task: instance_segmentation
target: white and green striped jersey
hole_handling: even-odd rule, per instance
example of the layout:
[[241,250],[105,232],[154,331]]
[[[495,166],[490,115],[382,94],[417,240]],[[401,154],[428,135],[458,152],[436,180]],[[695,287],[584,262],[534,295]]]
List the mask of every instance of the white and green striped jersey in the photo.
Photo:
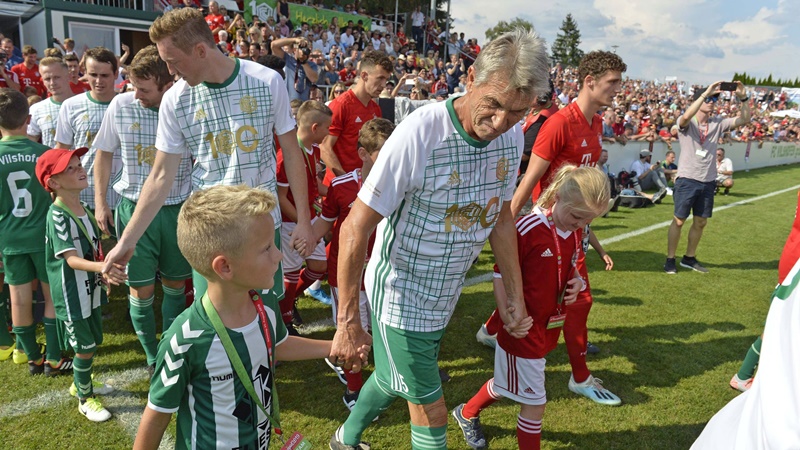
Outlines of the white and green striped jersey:
[[[179,315],[159,343],[155,374],[152,378],[149,392],[148,407],[156,411],[169,414],[177,412],[176,449],[268,449],[270,438],[270,421],[251,398],[240,381],[199,299]],[[245,368],[250,374],[255,391],[266,409],[272,414],[272,391],[274,384],[274,376],[269,367],[265,340],[259,318],[255,313],[254,321],[244,327],[227,330]],[[265,307],[269,323],[268,329],[273,343],[282,343],[288,335],[280,317],[277,301],[267,301]]]
[[[68,145],[74,149],[83,147],[92,148],[92,144],[101,126],[109,102],[99,102],[92,98],[90,91],[85,93],[76,95],[64,101],[60,110],[56,131],[56,142]],[[80,159],[87,173],[89,187],[83,190],[80,195],[81,201],[89,205],[90,209],[95,210],[94,195],[94,164],[95,154],[94,150],[90,150]],[[112,171],[107,194],[107,202],[112,209],[116,207],[120,196],[111,188],[122,166],[120,157],[115,157],[112,166]]]
[[57,319],[67,322],[89,318],[94,309],[105,303],[105,290],[100,283],[100,274],[72,269],[64,259],[63,254],[68,251],[73,250],[77,252],[78,256],[90,261],[94,260],[93,246],[97,245],[97,233],[91,220],[87,214],[77,215],[92,238],[91,244],[70,214],[55,204],[51,204],[47,218],[46,227],[45,261]]
[[[276,172],[276,157],[273,132],[278,135],[286,134],[296,126],[292,118],[285,83],[278,73],[252,61],[236,59],[236,66],[231,76],[221,84],[204,83],[191,87],[182,79],[164,94],[160,108],[156,148],[167,153],[178,154],[190,153],[195,161],[192,177],[193,190],[202,189],[213,186],[245,184],[252,187],[259,187],[277,195]],[[281,224],[280,212],[277,207],[272,213],[277,227]]]
[[459,122],[450,100],[420,108],[399,124],[386,143],[358,196],[365,204],[385,217],[378,225],[374,247],[365,275],[366,291],[375,315],[384,324],[407,331],[428,332],[441,330],[447,325],[460,295],[466,272],[480,252],[493,228],[503,203],[511,200],[524,140],[519,124],[493,141],[478,141],[468,136]]
[[[134,91],[115,96],[107,110],[102,124],[92,146],[92,150],[112,153],[122,161],[122,169],[112,188],[121,196],[134,202],[138,201],[143,185],[151,170],[155,159],[156,151],[155,143],[158,124],[158,108],[146,108],[136,99]],[[180,204],[187,199],[191,192],[191,158],[188,152],[183,154],[175,180],[165,202],[166,205]]]
[[59,112],[62,104],[54,101],[52,96],[31,106],[30,111],[31,118],[27,130],[27,134],[31,136],[41,136],[41,143],[50,148],[54,148],[56,144],[56,128],[59,116]]

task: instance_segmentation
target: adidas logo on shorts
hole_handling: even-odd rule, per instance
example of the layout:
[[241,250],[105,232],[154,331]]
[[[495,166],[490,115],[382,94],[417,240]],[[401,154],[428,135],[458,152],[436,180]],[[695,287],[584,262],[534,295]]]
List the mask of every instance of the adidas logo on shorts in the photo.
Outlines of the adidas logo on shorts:
[[527,394],[531,394],[532,395],[536,393],[530,387],[526,387],[523,392]]
[[541,257],[551,257],[554,255],[548,247],[541,255]]

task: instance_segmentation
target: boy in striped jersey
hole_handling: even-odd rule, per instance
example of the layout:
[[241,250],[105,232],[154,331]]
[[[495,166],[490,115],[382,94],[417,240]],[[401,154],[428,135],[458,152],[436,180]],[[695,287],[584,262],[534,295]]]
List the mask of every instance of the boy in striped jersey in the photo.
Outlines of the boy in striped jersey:
[[107,302],[105,284],[106,280],[116,284],[126,281],[125,266],[115,265],[105,275],[105,282],[100,274],[103,268],[99,229],[93,216],[80,200],[81,191],[88,187],[88,177],[79,160],[89,150],[84,147],[72,151],[64,149],[52,149],[47,151],[37,160],[36,177],[44,188],[56,195],[46,219],[46,236],[45,259],[55,311],[59,336],[64,343],[75,351],[73,363],[73,385],[69,392],[79,398],[79,411],[94,423],[108,420],[112,416],[94,395],[109,391],[105,385],[95,390],[92,378],[93,355],[103,340],[101,305]]
[[[227,448],[269,449],[271,427],[280,427],[271,417],[278,417],[274,378],[274,360],[295,360],[323,358],[329,354],[331,341],[312,340],[289,335],[281,319],[277,301],[271,297],[260,298],[252,289],[271,289],[281,258],[281,252],[275,244],[271,212],[278,205],[275,196],[263,190],[239,185],[214,187],[193,193],[185,203],[178,218],[178,245],[192,267],[209,282],[206,292],[175,320],[160,342],[155,375],[151,381],[148,403],[143,415],[134,446],[137,450],[157,448],[173,413],[177,412],[176,448]],[[237,369],[231,358],[241,364]]]
[[27,133],[30,139],[40,142],[49,148],[54,148],[56,144],[55,136],[60,109],[63,102],[74,95],[69,85],[69,69],[62,59],[54,57],[45,57],[38,63],[43,82],[49,93],[50,97],[33,105],[30,109],[31,119],[27,129]]
[[[156,154],[155,143],[158,124],[158,111],[163,95],[173,84],[167,66],[160,58],[156,46],[152,45],[139,51],[128,68],[129,78],[137,91],[118,95],[112,100],[93,145],[96,151],[95,172],[95,203],[98,217],[111,217],[111,209],[107,201],[106,189],[111,178],[113,161],[116,156],[122,160],[122,174],[113,182],[113,189],[122,197],[117,207],[116,230],[123,232],[135,210],[144,183],[151,170]],[[168,197],[142,238],[128,266],[130,314],[134,329],[145,352],[148,368],[153,371],[157,350],[156,325],[153,307],[156,272],[160,272],[163,295],[162,306],[162,330],[168,329],[174,319],[185,309],[186,299],[184,292],[186,280],[191,278],[191,268],[178,249],[176,233],[178,211],[191,192],[191,157],[184,153]],[[100,221],[99,226],[104,233],[112,234],[106,221]]]

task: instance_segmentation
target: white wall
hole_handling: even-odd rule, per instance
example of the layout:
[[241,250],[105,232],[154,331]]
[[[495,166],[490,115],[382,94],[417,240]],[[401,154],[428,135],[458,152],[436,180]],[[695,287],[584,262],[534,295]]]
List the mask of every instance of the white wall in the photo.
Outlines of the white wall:
[[44,50],[52,45],[47,41],[48,37],[46,36],[44,31],[46,26],[45,21],[45,11],[41,10],[34,16],[26,22],[22,24],[21,35],[21,45],[19,45],[20,50],[23,45],[32,45],[38,52],[40,58],[44,57]]

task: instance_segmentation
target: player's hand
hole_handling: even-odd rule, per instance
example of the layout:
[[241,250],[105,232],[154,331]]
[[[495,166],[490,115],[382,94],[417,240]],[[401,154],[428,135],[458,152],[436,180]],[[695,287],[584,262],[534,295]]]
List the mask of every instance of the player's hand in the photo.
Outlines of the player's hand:
[[109,207],[105,202],[99,203],[95,202],[97,203],[97,207],[95,212],[95,216],[99,227],[103,234],[111,236],[111,230],[113,227],[113,216]]
[[583,282],[580,277],[576,277],[571,279],[567,282],[567,287],[565,291],[564,302],[565,305],[569,305],[575,302],[580,291],[583,286]]
[[526,337],[533,324],[533,320],[527,313],[523,305],[522,310],[518,312],[516,307],[510,306],[503,311],[498,308],[498,311],[504,324],[504,329],[513,337],[519,339]]
[[607,254],[602,255],[602,260],[605,262],[606,266],[604,270],[609,271],[613,269],[614,263],[611,257],[606,253]]
[[372,344],[372,338],[359,324],[353,325],[340,323],[334,336],[331,351],[330,360],[346,369],[355,372],[359,372],[368,362],[367,357]]
[[109,251],[104,260],[103,273],[108,273],[114,266],[121,266],[124,268],[128,263],[132,257],[135,249],[136,243],[128,243],[124,236],[119,239],[119,240],[115,246]]
[[[305,223],[298,223],[293,231],[292,231],[289,245],[297,250],[297,243],[299,241],[304,241],[307,243],[315,243],[313,231],[309,222]],[[316,246],[306,244],[304,251],[298,250],[298,252],[301,256],[306,257],[310,255]]]
[[126,267],[123,265],[117,264],[113,264],[108,270],[103,272],[103,276],[105,280],[109,283],[114,285],[118,285],[125,282],[128,277],[126,271]]
[[307,244],[308,243],[304,240],[295,240],[294,243],[294,247],[293,247],[298,253],[303,254],[305,251]]

